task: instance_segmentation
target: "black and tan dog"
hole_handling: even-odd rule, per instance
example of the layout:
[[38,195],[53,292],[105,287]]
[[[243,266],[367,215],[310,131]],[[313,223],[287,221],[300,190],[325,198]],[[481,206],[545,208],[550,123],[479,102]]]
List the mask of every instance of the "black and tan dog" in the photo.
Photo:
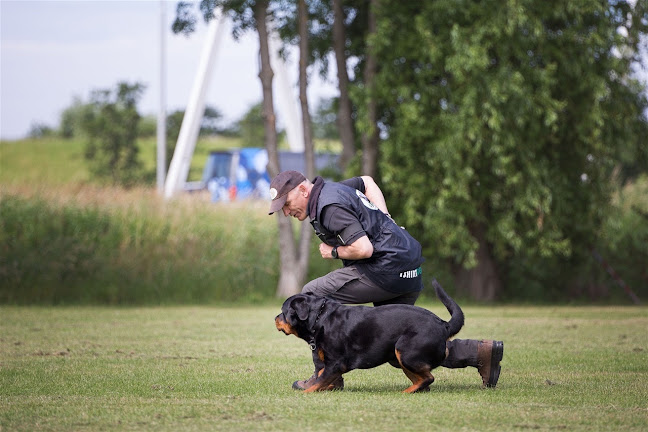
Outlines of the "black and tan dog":
[[442,363],[446,354],[446,340],[458,333],[464,323],[463,312],[453,299],[448,296],[440,285],[434,280],[436,294],[452,316],[447,323],[428,310],[412,305],[386,305],[378,307],[356,306],[345,306],[333,300],[306,294],[298,294],[287,299],[282,306],[282,311],[275,319],[276,328],[288,335],[292,334],[306,341],[312,349],[317,378],[305,392],[326,390],[345,373],[355,369],[369,369],[388,362],[394,367],[401,368],[413,384],[404,391],[408,393],[426,391],[434,380],[431,371]]

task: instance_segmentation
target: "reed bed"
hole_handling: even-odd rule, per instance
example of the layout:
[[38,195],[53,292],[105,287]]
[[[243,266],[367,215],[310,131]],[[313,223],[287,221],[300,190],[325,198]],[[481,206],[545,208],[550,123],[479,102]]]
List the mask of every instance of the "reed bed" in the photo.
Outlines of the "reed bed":
[[124,189],[76,184],[69,184],[55,189],[22,185],[16,186],[1,186],[0,191],[0,240],[3,245],[0,251],[0,302],[57,304],[80,303],[134,304],[197,303],[265,299],[273,297],[278,277],[278,258],[275,221],[267,215],[265,202],[247,202],[219,205],[209,202],[208,197],[200,194],[183,196],[176,200],[164,201],[150,188]]

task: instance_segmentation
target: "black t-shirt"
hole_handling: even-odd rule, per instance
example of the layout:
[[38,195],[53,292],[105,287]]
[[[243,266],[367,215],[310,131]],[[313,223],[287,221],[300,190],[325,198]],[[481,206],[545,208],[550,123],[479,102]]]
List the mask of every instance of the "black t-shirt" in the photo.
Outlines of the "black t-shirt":
[[[321,217],[321,221],[323,225],[328,227],[330,231],[344,235],[341,239],[343,244],[349,245],[366,234],[358,222],[357,217],[346,208],[340,205],[332,204],[327,206],[322,210]],[[361,177],[356,177],[339,182],[340,183],[365,193],[365,184]],[[347,230],[347,227],[356,226],[356,229]]]

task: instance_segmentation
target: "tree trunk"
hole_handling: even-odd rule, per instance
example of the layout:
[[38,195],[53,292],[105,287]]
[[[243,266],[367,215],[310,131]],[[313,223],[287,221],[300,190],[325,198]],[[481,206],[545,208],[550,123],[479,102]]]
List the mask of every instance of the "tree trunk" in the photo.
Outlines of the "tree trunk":
[[375,94],[375,78],[377,70],[377,62],[371,42],[372,37],[376,32],[376,11],[378,0],[371,0],[369,10],[369,16],[366,52],[367,56],[364,73],[364,82],[366,91],[367,117],[367,128],[362,135],[362,145],[363,149],[362,162],[362,172],[364,175],[377,176],[378,144],[377,109]]
[[[314,146],[312,136],[312,123],[309,110],[307,93],[308,83],[307,69],[309,56],[308,33],[309,16],[307,7],[306,0],[298,0],[298,21],[300,42],[299,43],[300,52],[299,69],[299,94],[302,117],[304,138],[304,152],[306,172],[305,174],[307,178],[312,179],[315,177],[315,165]],[[298,252],[298,266],[297,270],[298,282],[301,288],[305,279],[309,263],[310,253],[310,247],[312,235],[312,229],[309,223],[305,221],[301,223],[299,247]]]
[[458,294],[479,301],[486,302],[490,302],[495,300],[501,291],[501,280],[496,265],[495,261],[492,256],[491,248],[486,239],[484,226],[479,226],[471,231],[473,235],[479,243],[477,254],[477,266],[471,269],[467,269],[460,265],[454,267],[455,283]]
[[275,176],[279,173],[279,166],[278,149],[276,127],[276,118],[274,110],[274,105],[272,85],[274,74],[270,62],[270,56],[268,38],[268,32],[266,23],[268,0],[260,0],[255,5],[255,18],[259,40],[259,53],[261,66],[260,67],[259,76],[262,86],[262,100],[264,122],[265,144],[268,154],[268,171],[271,178]]
[[300,56],[299,61],[299,95],[302,118],[304,139],[304,152],[306,172],[304,173],[308,179],[312,179],[315,175],[314,151],[312,137],[311,118],[308,105],[308,98],[307,94],[308,82],[307,70],[309,57],[308,34],[308,24],[309,20],[307,6],[305,0],[298,0],[298,23]]
[[353,121],[352,116],[352,106],[349,91],[349,80],[347,68],[346,47],[346,40],[344,24],[345,17],[342,6],[342,0],[333,0],[334,23],[333,24],[333,44],[336,60],[337,68],[338,86],[340,91],[337,122],[339,133],[343,148],[340,157],[340,168],[344,171],[355,153],[355,138]]
[[[271,177],[276,176],[280,170],[278,152],[276,126],[276,119],[273,100],[272,83],[274,74],[271,68],[268,39],[268,31],[266,23],[268,0],[259,0],[254,7],[255,18],[259,40],[259,45],[261,68],[259,74],[262,86],[263,100],[263,108],[265,139],[265,144],[268,154],[268,171]],[[277,297],[287,297],[301,290],[300,273],[297,258],[297,254],[291,221],[278,211],[277,216],[279,231],[280,273],[277,291]]]

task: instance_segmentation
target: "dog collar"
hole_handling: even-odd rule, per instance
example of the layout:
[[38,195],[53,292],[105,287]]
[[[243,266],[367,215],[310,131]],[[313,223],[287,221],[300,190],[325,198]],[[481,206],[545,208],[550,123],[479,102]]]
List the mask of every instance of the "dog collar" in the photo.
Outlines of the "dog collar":
[[[322,304],[314,322],[313,326],[313,330],[323,311],[324,307],[326,304],[328,299],[324,297],[324,301]],[[313,335],[310,340],[309,342],[309,346],[312,351],[313,351],[317,348],[315,343],[315,339]]]

